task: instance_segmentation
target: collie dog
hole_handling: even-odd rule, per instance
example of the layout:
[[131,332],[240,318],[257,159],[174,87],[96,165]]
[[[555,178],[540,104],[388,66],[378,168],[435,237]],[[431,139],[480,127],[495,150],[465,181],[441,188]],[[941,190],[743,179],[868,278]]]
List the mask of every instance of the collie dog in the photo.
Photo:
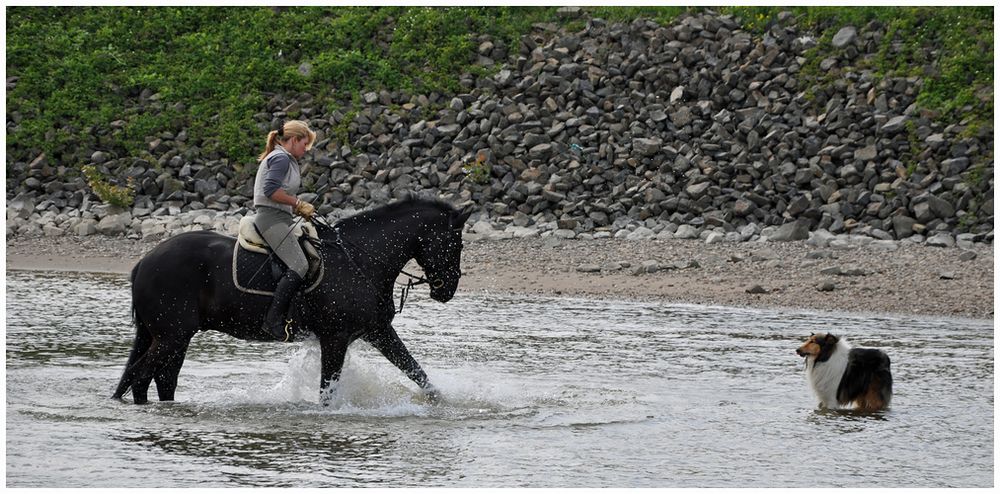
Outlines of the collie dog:
[[806,365],[805,370],[807,379],[820,402],[819,407],[833,409],[850,406],[852,402],[856,411],[876,411],[888,408],[892,395],[892,377],[890,371],[890,360],[886,353],[878,349],[852,348],[845,339],[828,333],[818,333],[810,336],[796,351],[798,355],[805,358]]

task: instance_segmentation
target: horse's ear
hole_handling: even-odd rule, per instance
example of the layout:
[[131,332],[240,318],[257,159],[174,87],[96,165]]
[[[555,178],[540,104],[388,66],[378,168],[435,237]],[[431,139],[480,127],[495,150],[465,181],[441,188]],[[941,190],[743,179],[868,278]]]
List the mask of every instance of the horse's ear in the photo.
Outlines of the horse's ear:
[[451,218],[450,224],[453,229],[457,229],[462,228],[471,215],[474,211],[474,208],[470,207],[466,207],[461,211],[456,212]]

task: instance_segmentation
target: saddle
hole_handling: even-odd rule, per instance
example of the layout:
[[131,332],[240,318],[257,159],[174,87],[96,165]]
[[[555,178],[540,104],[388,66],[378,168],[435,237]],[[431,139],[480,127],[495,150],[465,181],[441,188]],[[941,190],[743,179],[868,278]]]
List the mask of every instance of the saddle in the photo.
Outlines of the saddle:
[[[276,256],[272,252],[255,225],[253,216],[246,216],[241,219],[233,255],[233,280],[236,287],[243,292],[261,295],[273,295],[278,281],[287,269],[286,265]],[[323,278],[324,267],[319,254],[312,242],[320,240],[316,229],[311,223],[305,222],[295,225],[287,241],[298,241],[307,258],[309,266],[305,280],[305,292],[309,292],[316,288]]]

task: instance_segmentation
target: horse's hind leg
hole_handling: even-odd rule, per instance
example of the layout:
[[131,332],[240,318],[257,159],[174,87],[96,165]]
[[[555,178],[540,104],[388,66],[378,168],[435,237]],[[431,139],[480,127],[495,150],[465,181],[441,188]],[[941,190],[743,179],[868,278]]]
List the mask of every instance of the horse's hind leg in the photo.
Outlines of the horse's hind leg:
[[159,341],[154,338],[150,346],[143,356],[134,364],[134,368],[129,370],[131,381],[129,385],[131,389],[134,404],[146,404],[148,401],[147,395],[148,389],[153,377],[153,373],[150,369],[151,362],[151,358],[158,351],[159,345]]
[[136,334],[131,351],[121,378],[113,396],[114,399],[121,399],[133,384],[135,373],[139,363],[145,355],[152,343],[152,337],[148,330],[138,318],[135,322],[136,328]]
[[164,365],[160,367],[154,375],[158,396],[160,401],[173,401],[179,374],[185,359],[186,352],[190,343],[190,339],[170,345],[174,349],[165,359],[166,361]]
[[[152,345],[138,365],[133,380],[132,388],[134,404],[144,404],[148,401],[147,397],[148,389],[153,379],[157,379],[157,388],[161,401],[172,400],[177,377],[191,336],[169,336],[165,337],[154,338]],[[164,384],[163,390],[159,387],[161,380]]]

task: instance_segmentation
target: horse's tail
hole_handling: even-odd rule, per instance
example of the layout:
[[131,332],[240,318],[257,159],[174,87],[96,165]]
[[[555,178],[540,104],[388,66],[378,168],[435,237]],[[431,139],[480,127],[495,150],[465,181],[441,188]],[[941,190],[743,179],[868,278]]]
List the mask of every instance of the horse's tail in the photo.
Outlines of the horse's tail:
[[136,325],[135,297],[134,294],[135,286],[135,282],[141,261],[140,259],[131,270],[129,279],[131,286],[131,303],[130,305],[131,321],[133,325]]
[[152,344],[152,336],[143,321],[136,315],[134,294],[136,278],[141,261],[131,270],[130,279],[133,294],[131,306],[131,311],[132,323],[136,328],[136,332],[132,348],[125,369],[115,392],[112,397],[115,399],[121,399],[124,394],[128,391],[132,384],[137,362],[141,359]]

